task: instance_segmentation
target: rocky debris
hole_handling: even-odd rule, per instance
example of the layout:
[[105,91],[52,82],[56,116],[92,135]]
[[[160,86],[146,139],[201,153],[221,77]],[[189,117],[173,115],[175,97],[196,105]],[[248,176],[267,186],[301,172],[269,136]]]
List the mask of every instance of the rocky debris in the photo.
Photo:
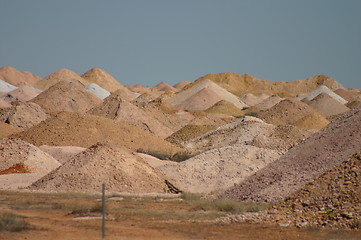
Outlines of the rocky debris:
[[144,150],[157,151],[171,155],[183,150],[164,140],[127,123],[89,114],[69,112],[63,112],[54,115],[54,117],[50,118],[31,128],[20,133],[11,136],[22,139],[37,146],[45,145],[54,146],[75,146],[88,148],[98,142],[107,141],[119,146],[124,146],[130,149],[135,150],[141,148]]
[[176,183],[179,188],[184,191],[196,193],[208,193],[222,191],[238,183],[246,177],[252,174],[278,158],[282,154],[276,151],[249,146],[241,145],[233,145],[215,149],[204,152],[178,164],[169,164],[157,167],[162,172]]
[[325,117],[329,117],[343,113],[349,110],[351,110],[350,109],[333,98],[329,95],[325,93],[321,93],[316,97],[311,100],[308,104],[320,113]]
[[0,171],[2,174],[17,173],[21,172],[36,173],[47,173],[51,171],[60,166],[60,163],[48,154],[42,151],[38,148],[33,145],[19,139],[13,139],[5,138],[0,141]]
[[130,150],[123,147],[117,147],[107,143],[98,143],[75,156],[60,167],[31,185],[28,189],[33,190],[67,192],[100,192],[102,184],[105,184],[107,191],[112,192],[130,192],[134,193],[159,192],[164,192],[166,187],[164,175],[150,166],[139,157],[133,154]]
[[173,97],[168,99],[171,104],[180,109],[195,110],[204,110],[210,107],[221,100],[225,100],[232,103],[237,107],[241,109],[248,106],[245,104],[237,97],[208,79],[204,79],[191,87],[178,93],[177,95]]
[[5,123],[1,121],[0,122],[0,139],[4,138],[16,133],[21,132],[21,129],[20,129],[9,124]]
[[0,79],[2,79],[7,82],[15,86],[19,86],[23,85],[34,86],[41,78],[28,71],[21,72],[17,70],[18,69],[11,67],[7,66],[5,67],[1,67],[0,70]]
[[121,89],[125,91],[129,91],[123,85],[112,76],[108,73],[101,69],[97,68],[92,68],[81,76],[85,80],[90,83],[94,83],[101,87],[109,92],[113,92],[119,89]]
[[46,113],[44,111],[38,104],[30,102],[16,102],[13,106],[4,110],[0,112],[0,121],[4,122],[21,129],[24,130],[28,129],[32,127],[49,118],[50,116]]
[[92,93],[100,99],[104,100],[104,99],[110,95],[110,94],[111,93],[106,90],[102,88],[98,85],[96,83],[92,83],[85,86],[85,87],[88,91]]
[[330,89],[327,86],[321,85],[317,87],[317,88],[310,92],[306,95],[303,97],[309,100],[311,100],[318,96],[319,94],[324,93],[328,95],[334,99],[342,104],[346,104],[348,101],[344,99],[340,96],[335,93]]
[[284,152],[298,143],[302,141],[313,133],[306,130],[302,130],[292,126],[287,125],[278,127],[274,125],[265,123],[260,119],[253,117],[247,116],[239,120],[222,126],[221,126],[214,130],[212,130],[200,136],[183,143],[182,146],[192,152],[201,152],[212,149],[236,144],[249,145],[276,150]]
[[314,226],[319,226],[345,228],[360,228],[361,218],[361,153],[356,153],[350,158],[339,165],[325,172],[319,177],[285,199],[285,201],[279,203],[270,211],[272,214],[268,216],[267,220],[277,219],[277,223],[288,223],[297,227]]
[[80,76],[76,73],[70,70],[66,69],[60,69],[53,73],[40,80],[36,83],[34,87],[39,88],[37,89],[45,90],[58,83],[62,81],[65,81],[76,80],[83,84],[82,85],[86,86],[86,85],[90,84],[89,82]]
[[173,133],[173,131],[154,118],[142,109],[131,103],[123,100],[121,96],[117,92],[104,99],[103,103],[102,103],[89,110],[88,113],[99,116],[110,118],[110,119],[123,121],[140,128],[159,137],[163,138],[167,137]]
[[361,121],[361,106],[344,114],[319,131],[312,135],[303,142],[290,149],[286,154],[259,171],[247,178],[239,184],[231,188],[224,193],[218,196],[223,198],[226,197],[239,200],[266,201],[273,201],[282,200],[315,179],[325,172],[338,165],[352,154],[360,150],[361,142],[361,124],[354,124]]
[[[249,74],[240,75],[235,73],[229,72],[224,73],[216,73],[208,74],[195,80],[193,84],[196,84],[201,81],[205,79],[209,79],[230,92],[237,96],[241,96],[245,94],[251,93],[255,95],[260,94],[265,94],[270,95],[276,94],[282,97],[294,97],[297,95],[307,93],[313,90],[320,85],[324,85],[333,90],[339,89],[344,87],[334,79],[324,75],[320,75],[301,80],[297,80],[288,82],[273,82],[266,80],[262,80],[255,77]],[[192,86],[192,84],[188,84],[188,88]]]
[[92,94],[88,92],[80,82],[76,80],[71,80],[67,81],[63,80],[52,86],[30,101],[39,105],[48,113],[65,111],[74,112],[85,112],[101,102],[101,100]]

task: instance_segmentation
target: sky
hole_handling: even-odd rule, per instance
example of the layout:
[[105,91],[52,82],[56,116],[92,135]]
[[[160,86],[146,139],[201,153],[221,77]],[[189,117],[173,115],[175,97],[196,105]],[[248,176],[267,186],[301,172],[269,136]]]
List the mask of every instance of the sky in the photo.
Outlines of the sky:
[[361,0],[181,0],[70,0],[0,0],[0,67],[11,66],[21,71],[29,71],[40,77],[44,77],[62,68],[73,70],[80,75],[94,67],[98,67],[109,73],[124,85],[134,85],[153,86],[163,81],[173,85],[181,81],[192,81],[209,73],[232,72],[243,74],[248,73],[258,78],[278,82],[298,80],[321,74],[334,78],[348,88],[361,88]]

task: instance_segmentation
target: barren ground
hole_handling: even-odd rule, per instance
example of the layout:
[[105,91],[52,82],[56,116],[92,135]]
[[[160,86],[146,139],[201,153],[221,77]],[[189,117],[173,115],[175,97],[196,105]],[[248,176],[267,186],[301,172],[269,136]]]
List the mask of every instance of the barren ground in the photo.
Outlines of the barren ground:
[[[164,196],[149,196],[137,197],[133,195],[109,195],[107,199],[107,205],[108,219],[106,223],[106,239],[248,239],[285,239],[289,240],[296,239],[361,239],[361,230],[343,230],[312,228],[301,229],[271,225],[249,224],[240,223],[224,224],[214,221],[219,217],[228,214],[224,212],[205,210],[196,210],[197,200],[182,200],[178,197]],[[35,239],[39,240],[48,239],[80,239],[101,239],[100,196],[79,194],[49,194],[0,191],[0,216],[4,213],[11,213],[21,216],[31,225],[31,229],[17,232],[0,231],[0,239]]]

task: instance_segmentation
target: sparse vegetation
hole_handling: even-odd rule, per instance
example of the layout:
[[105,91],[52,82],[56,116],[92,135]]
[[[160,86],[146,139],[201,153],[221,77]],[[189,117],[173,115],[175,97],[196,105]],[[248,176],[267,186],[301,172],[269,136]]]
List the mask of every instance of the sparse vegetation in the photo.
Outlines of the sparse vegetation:
[[2,231],[6,231],[17,232],[30,229],[30,224],[23,220],[23,218],[15,214],[7,213],[6,214],[0,215],[0,232]]
[[224,199],[210,200],[202,199],[194,202],[193,209],[196,210],[210,211],[231,212],[258,212],[262,210],[267,210],[265,209],[269,208],[270,204],[261,203],[249,202],[240,202],[228,199]]

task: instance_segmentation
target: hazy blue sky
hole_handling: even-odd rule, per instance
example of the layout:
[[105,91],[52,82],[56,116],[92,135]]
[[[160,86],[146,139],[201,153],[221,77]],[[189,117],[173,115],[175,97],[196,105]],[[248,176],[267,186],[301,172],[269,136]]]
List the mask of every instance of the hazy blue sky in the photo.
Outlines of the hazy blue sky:
[[361,0],[181,0],[103,0],[57,0],[0,0],[0,66],[12,66],[21,71],[30,71],[39,76],[43,77],[61,68],[67,68],[81,74],[94,67],[98,67],[110,73],[123,84],[153,86],[162,81],[167,82],[172,85],[183,80],[192,81],[208,73],[224,72],[249,73],[259,78],[274,81],[291,81],[305,78],[320,74],[325,74],[336,79],[345,86],[361,88]]

